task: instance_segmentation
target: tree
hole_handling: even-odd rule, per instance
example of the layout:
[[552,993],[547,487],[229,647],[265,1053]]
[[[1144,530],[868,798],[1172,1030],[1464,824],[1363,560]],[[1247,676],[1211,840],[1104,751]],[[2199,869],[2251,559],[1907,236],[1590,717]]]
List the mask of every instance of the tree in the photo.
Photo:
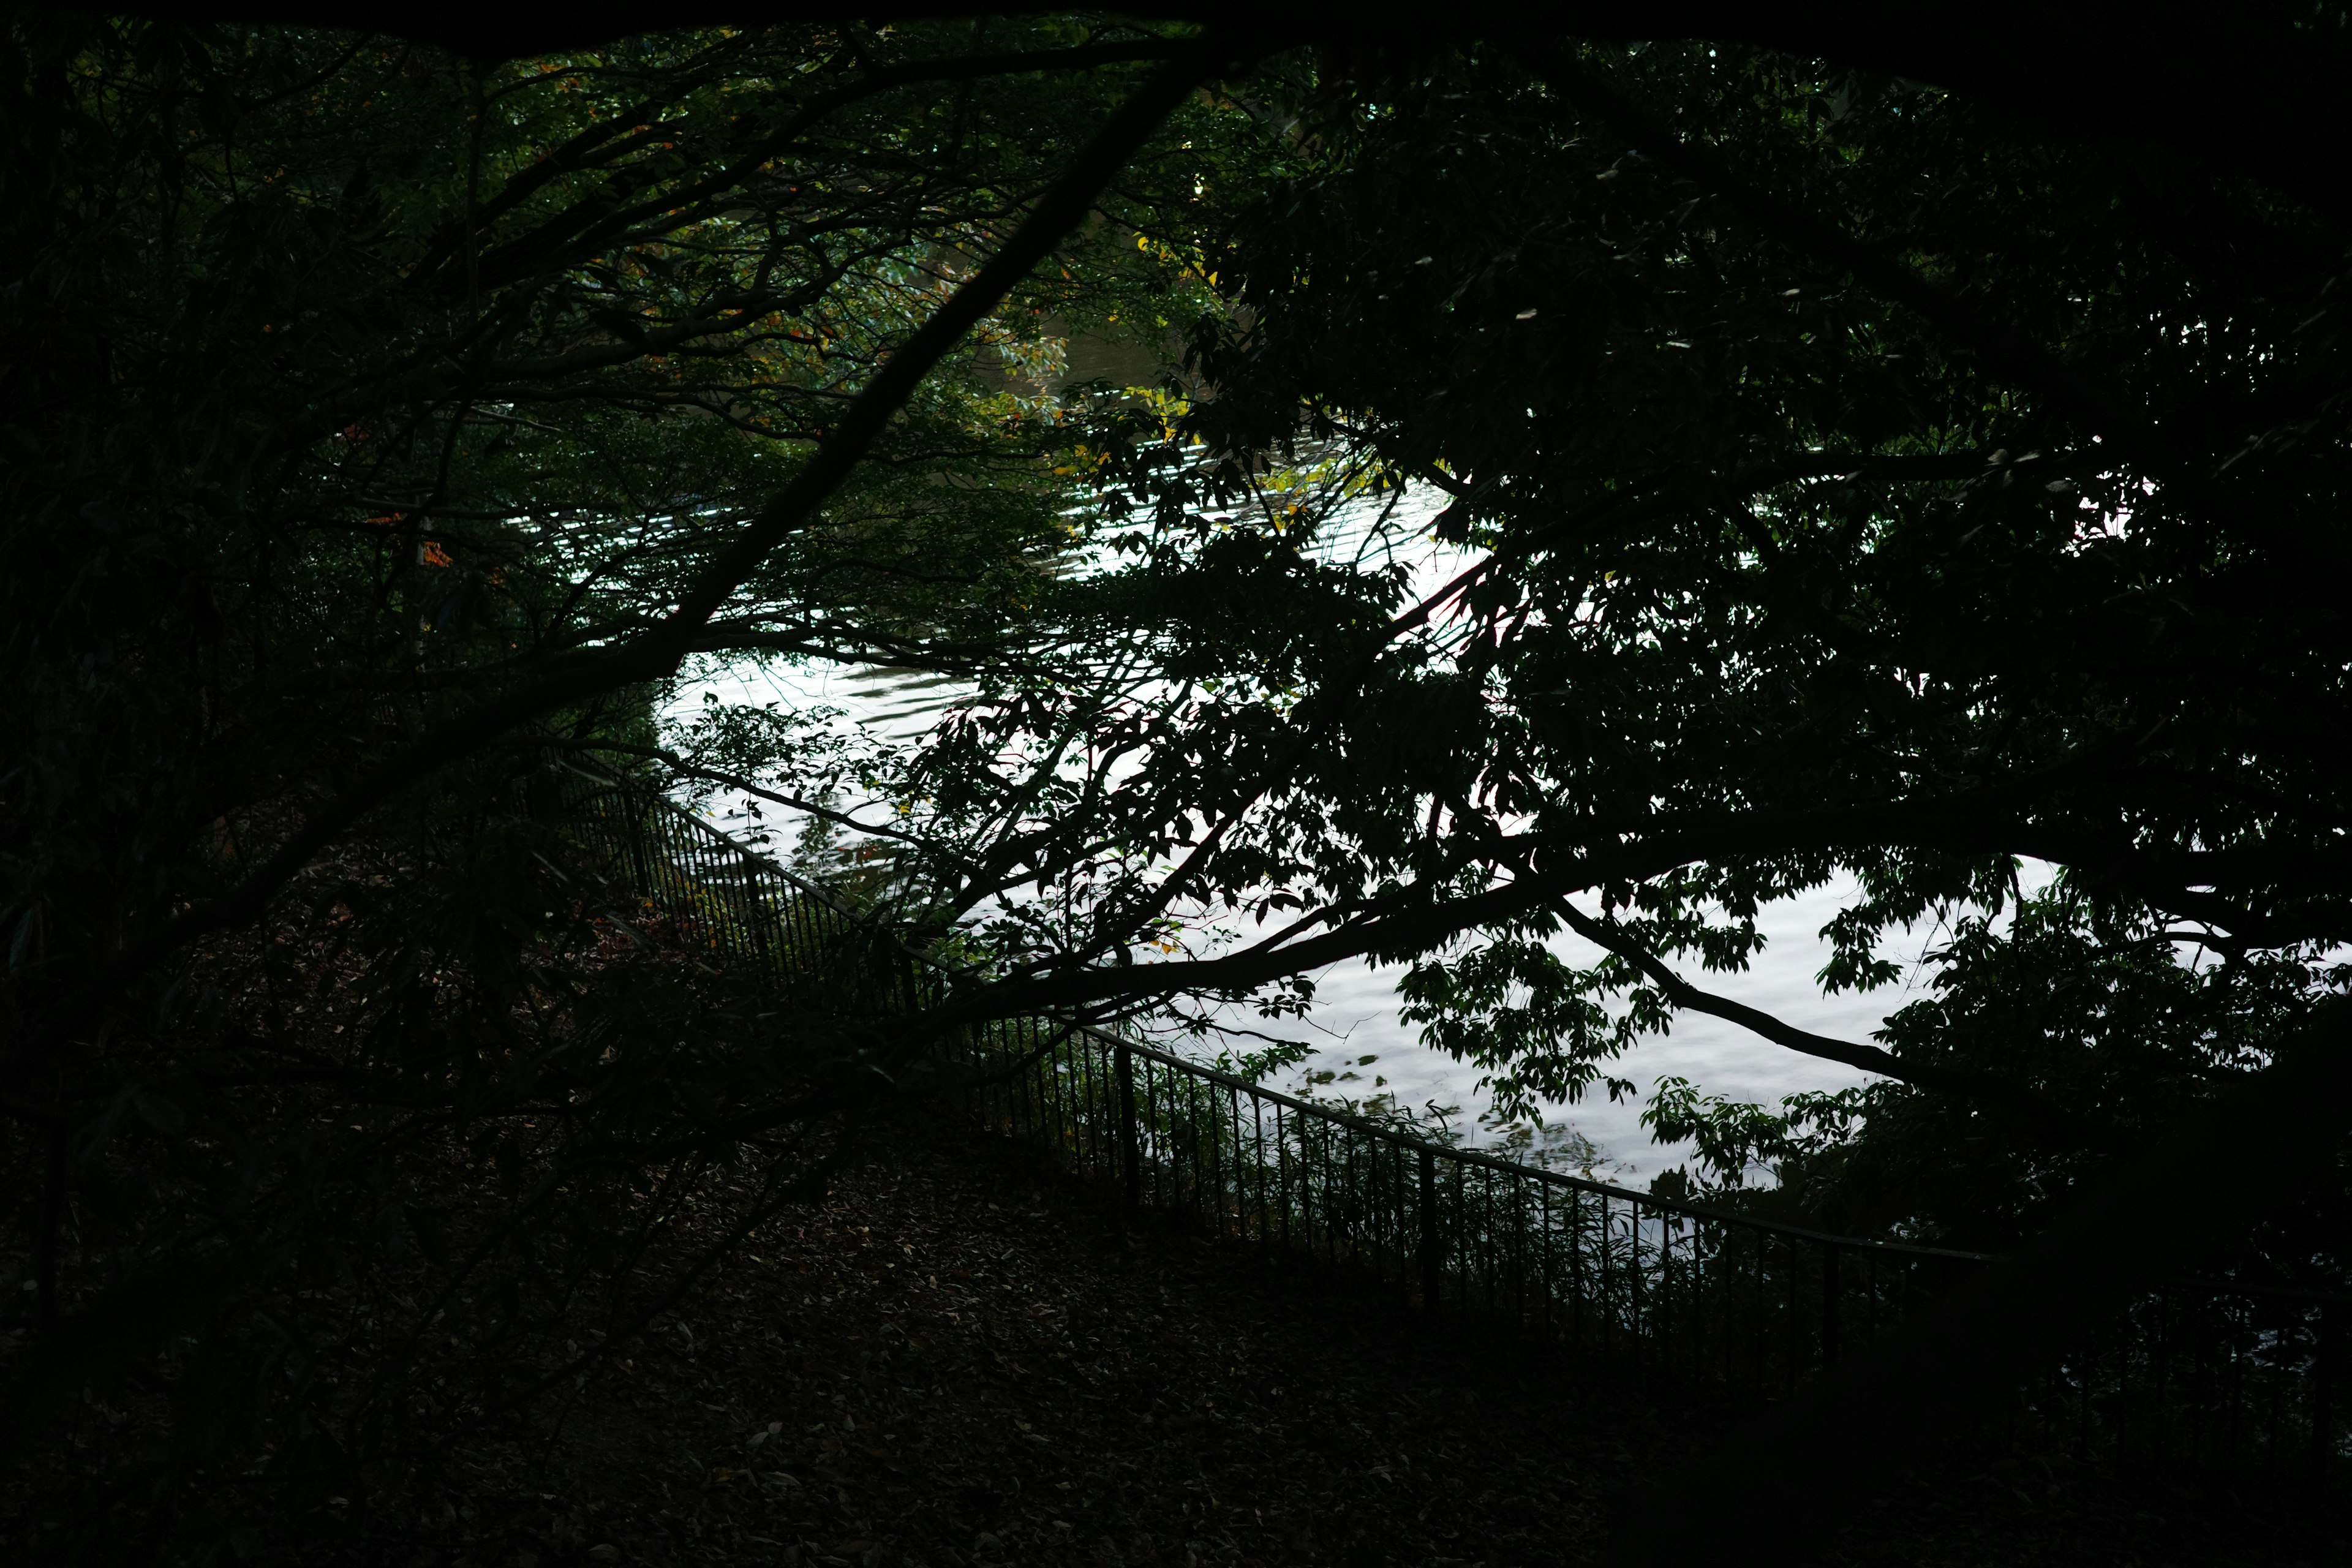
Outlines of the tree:
[[[2346,930],[2336,758],[2345,626],[2332,594],[2333,407],[2345,374],[2326,299],[2339,246],[2333,219],[2245,184],[2132,147],[2053,146],[1948,94],[1696,46],[1611,58],[1474,50],[1444,66],[1359,58],[1299,106],[1314,167],[1257,209],[1208,265],[1236,300],[1196,342],[1205,395],[1184,416],[1213,462],[1138,446],[1112,470],[1136,487],[1144,563],[1087,588],[1108,602],[1187,607],[1154,624],[1158,709],[1097,722],[1025,688],[974,752],[1086,721],[1130,770],[1042,828],[1100,844],[1087,936],[1024,972],[1028,995],[1072,1003],[1256,983],[1352,952],[1416,961],[1407,991],[1436,1042],[1495,1068],[1507,1095],[1580,1092],[1633,1034],[1708,1000],[1671,962],[1735,968],[1755,950],[1754,910],[1844,869],[1864,894],[1833,926],[1832,989],[1885,983],[1884,932],[1938,910],[2002,910],[2021,854],[2065,868],[2011,942],[1980,917],[1944,954],[1957,994],[2068,951],[2082,1008],[2166,1011],[2184,1059],[2087,1069],[2088,1036],[2056,1017],[2021,1058],[1917,1012],[1885,1050],[1793,1038],[1959,1101],[1989,1136],[2111,1152],[2179,1107],[2155,1080],[2252,1068],[2339,985],[2324,959]],[[1350,475],[1450,491],[1441,533],[1485,555],[1431,605],[1407,606],[1383,569],[1339,572],[1314,553],[1331,499],[1265,485],[1292,451]],[[1260,945],[1192,964],[1104,969],[1139,909],[1252,892],[1308,912]],[[1564,924],[1598,948],[1597,963],[1569,964],[1548,941]],[[2173,947],[2225,959],[2199,970],[2147,959]],[[1711,1144],[1734,1176],[1760,1144]],[[1205,522],[1203,507],[1240,497],[1261,510]]]
[[[1622,1539],[1628,1561],[1717,1561],[1764,1503],[1852,1494],[2176,1268],[2340,1282],[2346,1051],[2343,546],[2332,521],[2343,476],[2340,205],[2282,192],[2182,149],[2048,135],[1954,94],[1718,46],[1568,49],[1524,37],[1450,56],[1336,50],[1290,111],[1314,158],[1206,261],[1236,304],[1196,334],[1192,453],[1139,451],[1119,469],[1150,513],[1131,599],[1183,606],[1149,665],[1171,678],[1156,708],[1097,731],[1129,771],[1083,800],[1087,838],[1103,845],[1079,941],[1039,943],[1004,988],[1034,1004],[1110,1007],[1176,990],[1228,996],[1353,952],[1412,963],[1407,993],[1432,1041],[1484,1062],[1507,1095],[1587,1088],[1630,1036],[1696,1006],[1893,1081],[1767,1111],[1667,1084],[1652,1114],[1733,1179],[1759,1157],[1782,1167],[1776,1204],[1852,1223],[2015,1251],[1999,1270],[1693,1483],[1707,1506],[1677,1534]],[[1883,984],[1886,929],[1930,913],[1954,921],[1929,1002],[1892,1021],[1884,1049],[1810,1037],[1705,994],[1684,966],[1737,967],[1754,951],[1756,909],[1843,869],[1863,891],[1833,925],[1830,987]],[[1379,571],[1337,572],[1315,546],[1329,515],[1269,480],[1306,462],[1450,491],[1443,532],[1483,558],[1435,599],[1410,605]],[[1286,914],[1262,942],[1193,963],[1118,964],[1139,917],[1221,896]],[[1047,731],[1034,692],[998,710],[1004,731]],[[2021,898],[2020,856],[2059,868],[2048,892]]]
[[[1458,47],[1367,35],[1240,73],[1226,63],[1293,42],[1304,8],[1204,41],[1037,29],[1012,59],[931,52],[957,31],[849,29],[616,46],[587,70],[444,69],[431,79],[466,160],[335,184],[333,223],[251,151],[293,146],[333,47],[305,38],[264,86],[182,90],[185,34],[128,27],[69,47],[25,24],[16,103],[52,195],[22,221],[163,236],[130,269],[174,256],[184,210],[247,244],[204,275],[222,300],[330,289],[328,263],[383,275],[368,319],[143,307],[222,336],[132,335],[141,374],[124,374],[110,322],[144,298],[52,226],[16,247],[69,283],[18,357],[50,381],[18,399],[28,449],[93,456],[26,486],[29,542],[67,552],[26,582],[19,624],[130,557],[109,542],[128,453],[170,455],[137,558],[156,563],[14,689],[55,727],[14,843],[68,848],[20,915],[19,1062],[60,1074],[16,1108],[36,1126],[148,1091],[111,1065],[141,983],[273,917],[320,929],[296,898],[331,846],[375,846],[394,812],[476,811],[551,740],[740,775],[805,806],[833,774],[793,734],[738,715],[712,752],[657,743],[647,695],[701,652],[930,661],[974,689],[936,746],[864,767],[894,810],[886,916],[976,964],[944,1009],[893,1039],[1041,1008],[1119,1016],[1217,999],[1290,1006],[1296,975],[1356,952],[1411,964],[1409,998],[1435,1043],[1483,1060],[1507,1096],[1583,1092],[1633,1036],[1712,999],[1684,973],[1752,956],[1757,909],[1843,871],[1859,881],[1825,984],[1882,984],[1890,925],[1947,911],[1939,1002],[1898,1018],[1883,1050],[1745,1016],[1769,1039],[1865,1064],[1900,1086],[1765,1112],[1668,1087],[1658,1124],[1698,1132],[1719,1177],[1777,1158],[1789,1204],[1984,1242],[2027,1235],[2061,1194],[2200,1106],[2243,1144],[2265,1104],[2295,1127],[2263,1161],[2341,1133],[2278,1110],[2342,1012],[2345,620],[2338,601],[2340,172],[2191,112],[2159,124],[2131,81],[2101,80],[2144,137],[2058,139],[1979,98],[1728,44],[1570,45],[1473,13]],[[1191,299],[1190,368],[1153,398],[995,424],[989,383],[924,376],[1021,287],[1031,308]],[[1390,549],[1337,551],[1346,505],[1374,507],[1414,483],[1451,496],[1438,532],[1477,563],[1417,603]],[[919,84],[995,81],[1047,54],[1072,67],[1174,56],[1115,110],[1086,92],[1012,90],[964,136]],[[248,626],[232,702],[144,679],[205,615]],[[1278,922],[1230,950],[1136,963],[1222,905]],[[2337,58],[2331,16],[2246,29],[2244,58]],[[175,129],[238,95],[273,127],[189,157]],[[2332,1237],[2306,1223],[2237,1260],[2271,1270],[2332,1267]],[[250,599],[195,595],[182,549],[254,563]],[[1021,280],[1099,203],[1066,296]],[[523,130],[504,110],[578,75],[580,108]],[[788,130],[822,106],[830,160],[778,164]],[[2015,104],[2022,78],[1956,48],[1951,68]],[[821,436],[755,481],[765,429]],[[1180,101],[1171,153],[1117,174]],[[2053,891],[2021,901],[2018,856],[2062,868]],[[963,284],[916,327],[925,267]],[[398,71],[399,52],[361,44],[337,70]],[[1848,58],[1902,61],[1903,39],[1866,30]],[[860,391],[821,379],[845,343]],[[1748,36],[1810,41],[1802,17]],[[250,349],[294,325],[282,363]]]
[[[1211,317],[1198,363],[1220,395],[1188,417],[1223,460],[1198,473],[1131,444],[1097,460],[1155,505],[1137,572],[1078,584],[1059,599],[1065,657],[992,669],[961,746],[901,781],[937,793],[934,921],[990,905],[1018,881],[1087,889],[1085,931],[999,909],[1005,981],[972,1009],[1249,989],[1347,951],[1405,956],[1485,925],[1504,941],[1413,983],[1439,1036],[1506,1037],[1486,1005],[1530,979],[1560,1000],[1529,1037],[1565,1043],[1509,1058],[1529,1090],[1580,1088],[1625,1033],[1704,998],[1663,967],[1676,950],[1735,963],[1752,936],[1744,910],[1849,861],[1872,894],[1842,925],[1832,986],[1874,979],[1874,933],[1940,902],[2000,900],[2006,854],[2073,867],[2095,900],[2189,926],[2161,940],[2307,959],[2343,925],[2328,744],[2301,721],[2336,702],[2332,549],[2307,512],[2326,492],[2325,424],[2337,374],[2325,310],[2336,205],[2318,174],[2138,116],[2132,124],[2167,146],[2056,144],[1965,99],[1708,46],[1643,51],[1625,82],[1529,35],[1424,73],[1364,51],[1257,105],[1322,163],[1200,271],[1223,278],[1243,310]],[[1186,510],[1257,488],[1303,417],[1360,480],[1423,479],[1456,489],[1452,535],[1496,552],[1456,593],[1480,631],[1460,650],[1422,637],[1437,605],[1398,616],[1381,642],[1345,631],[1397,606],[1394,580],[1306,565],[1312,511],[1240,531]],[[1249,892],[1319,906],[1280,944],[1148,975],[1101,972],[1181,899]],[[2106,1134],[2020,1081],[1843,1047],[1845,1055],[1934,1088],[1973,1090],[2078,1142]],[[1057,802],[1051,770],[997,779],[974,759],[1017,738],[1063,759],[1084,735],[1100,776]],[[2328,22],[2249,26],[2228,58],[2334,59]],[[1609,962],[1570,975],[1531,943],[1558,916],[1609,947]],[[1854,54],[1893,60],[1944,37],[1938,19],[1853,37]],[[1365,766],[1365,735],[1443,737],[1391,776]],[[2022,81],[1956,47],[1945,68],[2014,103]],[[1597,197],[1562,203],[1528,187],[1523,153]],[[1218,824],[1171,879],[1150,869],[1192,823]],[[2272,174],[2302,201],[2184,157],[2183,144]],[[2140,40],[2155,79],[2181,65],[2181,36],[2158,26]],[[1529,304],[1492,323],[1505,292],[1575,299],[1573,318]],[[1112,636],[1128,638],[1116,680],[1089,661]],[[1811,38],[1797,10],[1755,36]],[[1631,986],[1630,1018],[1583,1005]],[[1164,222],[1185,245],[1207,239],[1197,215]],[[1555,908],[1580,887],[1603,894],[1598,911]],[[1579,733],[1598,701],[1620,732]],[[1710,149],[1738,136],[1748,168]]]
[[[489,67],[393,39],[18,12],[8,20],[9,223],[5,732],[0,814],[11,1212],[8,1442],[48,1506],[8,1510],[50,1550],[146,1556],[270,1517],[292,1532],[332,1523],[324,1499],[399,1482],[450,1421],[518,1419],[626,1340],[777,1205],[817,1194],[871,1088],[855,1018],[778,1026],[772,1005],[626,906],[565,831],[562,755],[644,752],[682,670],[719,652],[981,668],[1021,652],[1024,601],[1066,550],[1073,417],[1032,389],[1048,312],[1080,323],[1167,286],[1119,232],[1078,229],[1097,192],[1217,61],[1181,37],[1119,25],[710,30]],[[92,1396],[148,1414],[90,1455],[52,1446],[57,1418]],[[1190,160],[1152,153],[1131,180],[1180,180]],[[771,755],[805,739],[789,721],[752,739]]]

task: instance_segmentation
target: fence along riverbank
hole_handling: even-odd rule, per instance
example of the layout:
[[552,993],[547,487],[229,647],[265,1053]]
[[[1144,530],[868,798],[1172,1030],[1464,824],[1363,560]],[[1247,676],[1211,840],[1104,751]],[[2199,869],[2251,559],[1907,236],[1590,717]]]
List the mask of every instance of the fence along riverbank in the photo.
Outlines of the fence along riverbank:
[[[982,1123],[1139,1205],[1186,1217],[1208,1235],[1299,1252],[1433,1316],[1471,1315],[1638,1369],[1764,1399],[1787,1394],[1976,1268],[1990,1256],[1821,1233],[1520,1164],[1282,1093],[1092,1026],[1033,1018],[995,1021],[968,1039],[959,1089]],[[2336,1393],[2350,1296],[2183,1279],[2143,1298],[2121,1319],[2016,1392],[1999,1440],[2025,1449],[2322,1491],[2333,1487],[2345,1442]],[[732,963],[753,965],[784,994],[871,1014],[911,1013],[942,998],[952,973],[898,943],[836,899],[664,799],[616,779],[580,771],[566,794],[583,842],[647,910]]]

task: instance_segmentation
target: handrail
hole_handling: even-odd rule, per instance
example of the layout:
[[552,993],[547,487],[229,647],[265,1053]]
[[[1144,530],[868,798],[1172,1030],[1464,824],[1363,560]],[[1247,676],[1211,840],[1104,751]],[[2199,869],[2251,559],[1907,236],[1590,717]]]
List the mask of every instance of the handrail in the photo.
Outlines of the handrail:
[[[1192,1077],[1241,1091],[1410,1149],[1428,1149],[1439,1157],[1485,1165],[1559,1186],[1574,1188],[1685,1216],[1748,1226],[1776,1234],[1857,1249],[1984,1263],[1994,1260],[1996,1254],[1844,1236],[1519,1163],[1472,1149],[1422,1138],[1346,1110],[1294,1096],[1142,1042],[1124,1039],[1094,1025],[1081,1023],[1075,1029],[1107,1045],[1149,1058]],[[871,918],[842,901],[834,892],[749,847],[724,831],[664,797],[653,797],[693,829],[846,917],[866,923]],[[890,940],[903,954],[944,975],[967,979],[979,973],[977,966],[957,968],[894,936]]]
[[[1428,1149],[1439,1157],[1487,1166],[1514,1175],[1625,1201],[1685,1217],[1732,1224],[1774,1234],[1860,1251],[1988,1264],[1998,1260],[2000,1254],[1843,1235],[1521,1163],[1477,1150],[1422,1138],[1347,1110],[1297,1097],[1139,1041],[1125,1039],[1094,1025],[1078,1023],[1075,1029],[1110,1046],[1150,1058],[1187,1075],[1242,1091],[1320,1119],[1347,1125],[1368,1135],[1414,1150]],[[870,917],[841,900],[835,893],[755,850],[665,797],[661,804],[698,832],[852,920],[868,923]],[[2304,1300],[2352,1302],[2352,1292],[2180,1277],[2173,1284]],[[955,966],[893,936],[893,944],[907,956],[943,974],[963,979],[979,974],[978,966]]]
[[1526,1164],[1477,1150],[1421,1138],[1339,1108],[1293,1096],[1141,1043],[1121,1040],[1088,1025],[1080,1028],[1122,1048],[1150,1058],[1193,1077],[1237,1089],[1327,1121],[1349,1125],[1370,1136],[1415,1151],[1427,1149],[1438,1157],[1488,1167],[1511,1175],[1632,1203],[1687,1217],[1738,1225],[1781,1236],[1893,1254],[1987,1263],[1998,1255],[1837,1235],[1775,1220]]
[[[1010,1018],[972,1024],[971,1049],[997,1069],[962,1082],[987,1123],[1037,1143],[1064,1166],[1123,1188],[1129,1201],[1186,1212],[1213,1230],[1301,1251],[1402,1293],[1423,1311],[1477,1311],[1601,1353],[1773,1396],[1837,1361],[1848,1337],[1863,1342],[1941,1289],[1949,1268],[1980,1268],[1996,1254],[1845,1236],[1530,1165],[1427,1138],[1352,1110],[1291,1095],[1076,1019]],[[2352,1292],[2186,1278],[2169,1280],[2017,1399],[2046,1444],[2073,1432],[2076,1450],[2243,1468],[2242,1416],[2267,1474],[2287,1468],[2324,1485],[2341,1447],[2332,1398],[2339,1327],[2352,1320]],[[791,963],[858,931],[907,967],[878,973],[859,958],[844,973],[858,994],[919,1016],[949,983],[985,978],[908,944],[871,916],[661,795],[594,765],[566,762],[583,781],[627,801],[625,833],[613,841],[645,900],[747,957]]]

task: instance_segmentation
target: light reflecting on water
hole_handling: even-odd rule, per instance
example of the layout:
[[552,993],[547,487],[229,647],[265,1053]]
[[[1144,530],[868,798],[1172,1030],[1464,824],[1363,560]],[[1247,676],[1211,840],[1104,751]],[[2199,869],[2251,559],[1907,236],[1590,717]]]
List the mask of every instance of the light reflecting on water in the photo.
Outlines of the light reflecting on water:
[[[1724,1020],[1685,1013],[1666,1037],[1647,1040],[1608,1067],[1609,1075],[1634,1082],[1641,1095],[1613,1103],[1600,1090],[1580,1103],[1548,1107],[1536,1142],[1556,1163],[1635,1185],[1685,1160],[1689,1146],[1655,1144],[1638,1121],[1643,1100],[1661,1077],[1687,1078],[1706,1093],[1769,1105],[1794,1092],[1839,1089],[1865,1080],[1859,1070],[1788,1050]],[[1390,1094],[1402,1107],[1456,1107],[1455,1124],[1469,1142],[1491,1145],[1515,1135],[1485,1121],[1489,1100],[1478,1089],[1479,1070],[1424,1047],[1396,1015],[1395,972],[1350,960],[1319,973],[1314,1008],[1306,1019],[1270,1022],[1244,1014],[1234,1022],[1314,1047],[1312,1058],[1273,1081],[1291,1093],[1361,1100]],[[1814,977],[1830,954],[1819,932],[1854,891],[1842,878],[1761,911],[1759,923],[1767,945],[1742,974],[1708,974],[1685,963],[1685,978],[1811,1032],[1865,1043],[1885,1016],[1924,994],[1919,954],[1940,940],[1940,929],[1920,928],[1892,945],[1887,955],[1904,963],[1904,980],[1873,994],[1823,996]],[[788,712],[823,706],[843,710],[845,722],[900,743],[915,743],[967,689],[956,681],[929,672],[778,667],[763,670],[710,669],[681,696],[673,716],[700,708],[706,690],[727,703],[777,704]],[[1469,557],[1433,543],[1424,531],[1436,504],[1424,496],[1387,514],[1402,540],[1418,542],[1413,592],[1426,595],[1459,572]],[[749,814],[741,798],[719,797],[713,819],[737,832],[761,828],[778,847],[790,841],[792,816],[771,805]],[[1358,552],[1364,538],[1336,529],[1324,548],[1333,554]],[[1591,961],[1595,951],[1564,935],[1559,950],[1575,961]]]
[[[1391,1092],[1403,1106],[1457,1105],[1471,1142],[1494,1142],[1498,1130],[1478,1121],[1488,1102],[1477,1090],[1478,1070],[1419,1045],[1416,1030],[1397,1019],[1394,970],[1376,970],[1360,961],[1334,966],[1320,977],[1312,1025],[1338,1035],[1283,1086],[1358,1097]],[[1703,974],[1685,965],[1685,978],[1812,1032],[1864,1042],[1885,1016],[1919,994],[1901,985],[1862,996],[1823,997],[1813,977],[1829,955],[1817,932],[1840,906],[1852,885],[1835,882],[1761,911],[1759,926],[1769,940],[1748,971],[1736,975]],[[1771,1105],[1790,1093],[1843,1089],[1866,1080],[1858,1069],[1790,1051],[1724,1020],[1685,1013],[1666,1037],[1645,1040],[1609,1067],[1609,1075],[1633,1081],[1645,1098],[1659,1078],[1686,1078],[1709,1093]],[[1688,1145],[1658,1145],[1639,1123],[1640,1100],[1612,1101],[1599,1089],[1580,1103],[1547,1107],[1543,1120],[1593,1146],[1596,1176],[1642,1183],[1687,1158]],[[1598,952],[1575,938],[1562,936],[1555,945],[1573,960],[1591,961]],[[1312,1085],[1308,1079],[1325,1071],[1336,1075],[1328,1084]]]

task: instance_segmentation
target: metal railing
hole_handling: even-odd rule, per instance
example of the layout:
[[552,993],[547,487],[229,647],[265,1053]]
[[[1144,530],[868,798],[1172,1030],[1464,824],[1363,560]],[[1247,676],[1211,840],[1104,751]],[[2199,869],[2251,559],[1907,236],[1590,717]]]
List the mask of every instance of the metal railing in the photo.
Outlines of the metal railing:
[[[1755,1397],[1782,1395],[1990,1260],[1990,1255],[1832,1235],[1518,1163],[1290,1095],[1089,1026],[1016,1017],[963,1031],[961,1084],[983,1126],[1027,1142],[1070,1173],[1115,1186],[1133,1204],[1187,1218],[1204,1232],[1303,1254],[1430,1313],[1472,1316],[1637,1367]],[[2345,1435],[2333,1402],[2339,1331],[2352,1297],[2186,1280],[2160,1289],[2015,1394],[2002,1439],[2037,1451],[2324,1487],[2341,1458]],[[646,910],[730,962],[759,965],[767,983],[837,1014],[905,1015],[942,1000],[952,973],[906,948],[842,902],[656,795],[583,773],[571,817]]]

